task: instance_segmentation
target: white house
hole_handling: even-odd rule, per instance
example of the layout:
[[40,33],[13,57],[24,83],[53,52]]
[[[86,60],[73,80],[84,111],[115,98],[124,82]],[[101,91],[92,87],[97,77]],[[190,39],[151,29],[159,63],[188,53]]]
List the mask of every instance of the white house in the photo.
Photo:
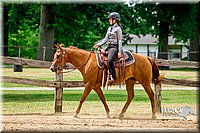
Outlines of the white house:
[[[158,37],[155,37],[149,34],[145,36],[141,35],[139,36],[135,35],[131,35],[129,36],[134,38],[128,43],[129,44],[123,46],[124,51],[125,50],[129,50],[133,52],[142,54],[143,55],[154,57],[158,58],[158,47],[157,45],[158,41]],[[169,52],[163,54],[168,54],[168,59],[176,60],[180,60],[184,58],[188,57],[188,50],[186,46],[188,46],[188,43],[178,42],[177,43],[174,37],[170,36],[168,38],[168,48]]]

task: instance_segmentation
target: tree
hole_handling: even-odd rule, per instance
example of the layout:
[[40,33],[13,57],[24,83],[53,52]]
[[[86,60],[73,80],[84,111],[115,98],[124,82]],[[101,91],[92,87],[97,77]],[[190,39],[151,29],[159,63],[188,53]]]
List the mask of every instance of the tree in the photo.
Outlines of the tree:
[[6,56],[8,55],[8,32],[9,28],[8,23],[8,5],[4,4],[3,5],[3,16],[4,14],[3,18],[4,16],[3,22],[4,26],[3,27],[3,36],[4,34],[3,38],[4,36],[3,43],[4,46],[3,51],[3,55]]
[[91,49],[91,48],[95,43],[95,42],[104,37],[104,36],[109,25],[107,20],[108,12],[117,11],[118,11],[121,16],[121,20],[123,28],[124,34],[127,34],[128,30],[127,29],[129,28],[131,20],[131,9],[126,6],[123,4],[62,4],[58,4],[54,6],[54,10],[56,18],[55,23],[55,42],[61,42],[65,44],[67,45],[65,46],[72,45],[77,46],[77,47],[85,49]]
[[53,11],[53,5],[49,4],[50,5],[43,4],[42,6],[41,4],[41,9],[40,26],[40,39],[39,43],[38,54],[37,59],[42,60],[42,59],[50,61],[52,61],[54,53],[53,49],[54,45],[54,30],[55,30],[53,25],[55,21],[55,13],[51,11]]
[[[8,46],[19,46],[38,47],[38,55],[36,50],[26,49],[28,51],[22,51],[23,57],[43,59],[44,46],[46,47],[45,60],[52,60],[53,54],[53,44],[58,43],[63,43],[67,46],[72,45],[85,49],[91,49],[95,42],[103,38],[109,25],[107,19],[108,12],[117,11],[121,16],[121,23],[123,28],[124,40],[125,45],[130,38],[129,34],[143,35],[150,34],[155,36],[159,36],[158,45],[159,49],[159,53],[163,52],[168,52],[168,36],[171,35],[177,39],[186,42],[191,39],[191,46],[196,46],[193,48],[191,47],[190,51],[197,50],[197,45],[192,45],[195,39],[191,38],[200,35],[193,35],[200,32],[195,32],[191,29],[200,29],[193,26],[198,27],[197,23],[200,17],[195,18],[198,7],[194,7],[194,4],[136,4],[135,7],[129,7],[123,3],[113,4],[114,3],[106,4],[48,4],[44,5],[32,4],[25,4],[8,4],[8,17],[7,24],[9,29],[8,32]],[[17,54],[17,49],[8,49],[9,57]],[[159,54],[159,57],[167,59],[167,56],[163,56]]]
[[170,29],[169,28],[172,21],[171,20],[172,16],[173,18],[173,14],[171,10],[172,8],[170,4],[158,4],[155,3],[151,4],[137,4],[134,8],[134,15],[136,22],[136,34],[144,34],[142,35],[151,34],[159,37],[158,40],[158,58],[167,59],[168,59],[168,37],[170,33]]
[[[4,33],[4,38],[7,38],[8,40],[8,44],[7,46],[9,46],[8,51],[8,56],[17,56],[19,55],[18,51],[20,51],[15,47],[17,46],[22,47],[26,47],[21,49],[21,56],[23,57],[30,58],[34,58],[35,60],[37,51],[34,47],[36,47],[38,45],[38,41],[39,17],[39,5],[37,4],[21,4],[15,3],[17,4],[4,3],[5,7],[7,8],[7,12],[4,12],[5,15],[9,17],[6,19],[4,19],[4,27],[8,32],[8,34]],[[6,43],[2,44],[6,47]]]
[[158,46],[158,58],[167,59],[168,59],[168,38],[170,31],[169,27],[171,23],[171,20],[173,16],[173,14],[171,10],[172,5],[165,4],[161,4],[159,5],[158,6],[158,15],[159,21],[158,19],[159,24],[159,28],[158,33],[159,37],[158,41],[159,39]]
[[[196,22],[198,22],[198,19],[194,19],[194,15],[197,9],[193,9],[195,4],[175,4],[159,4],[153,3],[155,4],[136,4],[136,5],[133,9],[135,28],[131,32],[135,34],[141,34],[145,35],[148,34],[152,34],[159,37],[158,42],[158,58],[168,59],[168,36],[173,36],[177,41],[181,41],[186,42],[192,37],[196,36],[192,30],[192,27],[194,27]],[[194,32],[197,33],[199,32]]]
[[195,11],[194,10],[195,14],[195,20],[196,22],[192,28],[192,33],[191,31],[192,35],[191,33],[192,37],[191,35],[190,40],[189,57],[189,60],[194,61],[199,61],[199,56],[200,52],[199,54],[200,48],[200,20],[199,22],[200,18],[200,3],[199,3],[195,5],[194,9]]

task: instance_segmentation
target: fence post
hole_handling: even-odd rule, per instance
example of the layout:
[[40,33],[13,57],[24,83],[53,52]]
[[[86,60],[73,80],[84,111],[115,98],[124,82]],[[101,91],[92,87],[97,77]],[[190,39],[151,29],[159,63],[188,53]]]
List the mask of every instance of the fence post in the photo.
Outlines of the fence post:
[[46,47],[44,45],[43,50],[43,61],[45,61],[46,51]]
[[20,58],[21,56],[21,47],[19,47],[18,57]]
[[[55,113],[58,112],[62,112],[62,102],[63,92],[63,88],[60,83],[60,86],[55,88]],[[55,72],[56,81],[63,81],[63,74],[61,69],[61,74],[56,74]]]
[[[15,69],[12,71],[17,72],[23,72],[23,66],[21,65],[13,65],[13,69]],[[21,55],[21,47],[19,47],[18,56],[20,59]]]
[[157,112],[161,113],[161,84],[154,84],[154,90],[155,92],[154,97],[156,109],[156,113]]

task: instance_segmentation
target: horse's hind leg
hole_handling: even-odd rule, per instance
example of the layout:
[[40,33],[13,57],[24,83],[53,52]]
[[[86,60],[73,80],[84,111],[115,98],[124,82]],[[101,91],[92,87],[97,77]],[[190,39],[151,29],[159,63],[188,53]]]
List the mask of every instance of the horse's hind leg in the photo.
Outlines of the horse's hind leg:
[[129,78],[131,79],[126,80],[126,88],[128,95],[127,101],[126,102],[119,116],[120,119],[124,117],[124,113],[125,113],[132,100],[134,97],[134,85],[136,81],[134,78]]
[[94,91],[97,93],[101,100],[105,108],[107,116],[107,118],[110,118],[109,113],[110,111],[108,106],[106,102],[106,100],[102,91],[100,87],[96,88],[94,88]]
[[156,110],[154,99],[154,93],[151,88],[150,83],[148,84],[144,85],[146,84],[142,84],[142,85],[144,88],[150,99],[152,108],[152,117],[150,118],[155,119],[156,119],[156,114],[155,116]]
[[88,82],[85,87],[84,91],[80,100],[79,106],[78,107],[76,111],[76,113],[74,117],[78,117],[77,116],[79,113],[83,103],[88,95],[91,91],[92,90],[92,86],[90,86],[89,82]]

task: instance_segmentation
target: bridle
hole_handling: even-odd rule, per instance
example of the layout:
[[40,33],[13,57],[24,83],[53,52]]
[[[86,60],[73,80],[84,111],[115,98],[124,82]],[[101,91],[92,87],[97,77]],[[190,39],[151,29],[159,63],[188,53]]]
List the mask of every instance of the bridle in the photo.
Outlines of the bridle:
[[[58,75],[62,73],[66,73],[68,74],[64,76],[66,76],[73,72],[74,71],[81,68],[87,64],[90,58],[93,51],[92,52],[92,48],[91,48],[89,56],[85,62],[80,66],[76,68],[69,71],[64,72],[61,70],[66,69],[68,68],[65,63],[60,69],[60,67],[56,69],[55,70],[56,74]],[[66,51],[62,52],[62,55],[60,60],[62,60],[58,63],[60,64],[65,56],[65,52]],[[60,72],[59,74],[57,70],[60,70]],[[62,51],[62,50],[61,49],[61,51]]]

